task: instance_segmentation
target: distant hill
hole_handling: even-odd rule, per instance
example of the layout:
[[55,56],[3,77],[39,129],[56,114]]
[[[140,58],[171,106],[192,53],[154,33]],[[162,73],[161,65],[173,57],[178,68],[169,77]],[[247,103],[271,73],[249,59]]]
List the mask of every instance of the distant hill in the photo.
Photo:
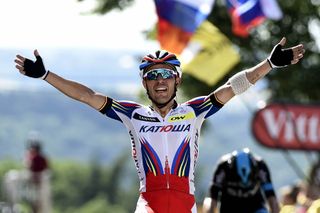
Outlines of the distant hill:
[[89,107],[71,100],[56,92],[9,92],[0,94],[1,103],[0,108],[0,158],[10,157],[16,159],[21,159],[26,143],[31,131],[35,131],[39,133],[39,138],[43,141],[44,149],[50,157],[59,159],[66,158],[83,161],[87,161],[92,155],[99,156],[99,160],[106,162],[113,158],[117,152],[130,147],[127,140],[126,131],[119,122],[112,121]]

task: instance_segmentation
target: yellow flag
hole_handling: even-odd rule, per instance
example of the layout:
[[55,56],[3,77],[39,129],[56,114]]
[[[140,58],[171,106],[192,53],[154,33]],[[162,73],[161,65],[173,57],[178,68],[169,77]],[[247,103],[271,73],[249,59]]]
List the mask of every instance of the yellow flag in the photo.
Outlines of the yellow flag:
[[209,22],[205,20],[200,26],[194,34],[191,39],[187,46],[183,51],[180,56],[183,72],[192,75],[200,80],[205,82],[211,86],[215,84],[225,75],[230,71],[232,67],[238,63],[240,59],[239,55],[228,38],[221,33],[216,27]]

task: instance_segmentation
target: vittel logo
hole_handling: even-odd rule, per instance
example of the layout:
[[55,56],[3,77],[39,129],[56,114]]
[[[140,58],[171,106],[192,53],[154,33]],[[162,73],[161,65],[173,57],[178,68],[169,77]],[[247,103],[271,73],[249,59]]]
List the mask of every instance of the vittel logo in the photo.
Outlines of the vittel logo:
[[191,124],[187,124],[189,125],[172,125],[158,126],[154,126],[142,125],[139,131],[141,134],[141,132],[145,133],[150,132],[154,133],[159,132],[181,132],[190,131],[190,128]]
[[252,123],[254,136],[264,145],[274,148],[306,150],[320,150],[320,107],[316,105],[295,105],[275,104],[271,104],[266,107],[258,111],[255,116]]

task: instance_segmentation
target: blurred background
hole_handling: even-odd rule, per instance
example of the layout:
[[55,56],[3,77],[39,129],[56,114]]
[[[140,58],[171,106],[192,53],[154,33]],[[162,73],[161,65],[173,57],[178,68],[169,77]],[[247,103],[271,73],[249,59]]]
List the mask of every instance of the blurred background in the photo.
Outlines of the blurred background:
[[[206,95],[221,85],[236,72],[254,65],[268,57],[273,47],[285,35],[288,47],[302,43],[306,50],[305,58],[297,65],[275,70],[244,94],[234,98],[217,113],[205,122],[200,141],[200,155],[196,171],[196,196],[199,206],[208,194],[208,188],[217,159],[227,152],[248,147],[266,161],[270,169],[274,186],[280,198],[280,188],[302,181],[319,186],[320,178],[315,169],[319,167],[320,133],[320,123],[319,100],[320,96],[319,53],[320,41],[319,0],[243,1],[218,0],[214,1],[179,1],[198,12],[192,16],[189,9],[176,14],[174,7],[165,7],[166,1],[123,0],[119,1],[109,0],[32,0],[26,1],[13,0],[2,2],[0,9],[1,30],[0,37],[0,155],[0,212],[36,212],[34,204],[38,202],[34,194],[37,189],[28,187],[24,180],[30,178],[28,161],[32,144],[40,144],[46,162],[41,168],[46,171],[46,188],[42,197],[47,209],[43,212],[133,212],[138,198],[138,180],[131,157],[131,147],[127,131],[121,123],[106,118],[90,108],[66,97],[42,81],[21,76],[14,66],[14,60],[17,53],[33,59],[33,49],[38,49],[47,68],[66,78],[80,82],[115,99],[131,100],[148,104],[137,70],[142,56],[161,48],[174,52],[182,59],[184,72],[183,83],[178,95],[178,103],[196,96]],[[257,112],[272,103],[279,103],[285,106],[301,106],[300,115],[308,114],[301,119],[285,120],[292,125],[292,133],[298,146],[288,146],[277,138],[272,146],[267,146],[255,136],[253,124]],[[273,125],[283,133],[288,126],[279,126],[279,117],[275,116]],[[311,123],[313,128],[312,139],[304,138],[309,130]],[[255,3],[255,7],[240,7],[243,2]],[[312,112],[302,110],[312,107]]]

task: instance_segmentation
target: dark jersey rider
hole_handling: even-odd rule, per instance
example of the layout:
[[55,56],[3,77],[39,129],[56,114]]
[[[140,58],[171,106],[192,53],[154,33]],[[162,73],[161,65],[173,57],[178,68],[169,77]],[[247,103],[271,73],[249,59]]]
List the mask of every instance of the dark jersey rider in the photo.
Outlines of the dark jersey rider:
[[221,157],[215,170],[210,188],[210,198],[207,198],[205,209],[209,212],[217,211],[221,213],[228,213],[232,212],[243,213],[267,213],[269,208],[271,213],[279,212],[279,207],[271,179],[271,175],[267,166],[263,159],[257,155],[253,155],[248,148],[246,148],[240,151],[234,151]]

